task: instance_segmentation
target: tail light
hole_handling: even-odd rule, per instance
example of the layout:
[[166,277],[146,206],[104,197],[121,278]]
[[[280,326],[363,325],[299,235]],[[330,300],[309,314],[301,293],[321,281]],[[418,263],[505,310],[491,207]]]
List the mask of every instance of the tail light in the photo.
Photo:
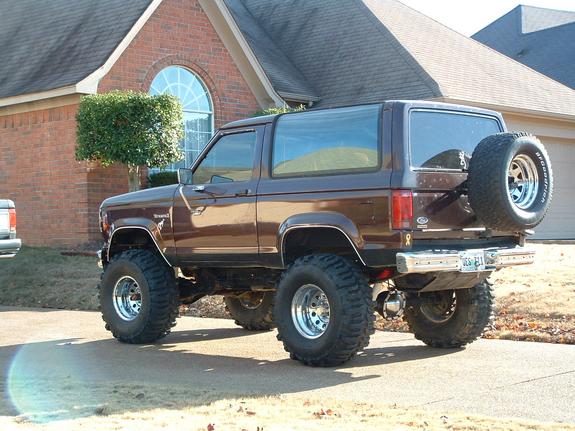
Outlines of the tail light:
[[413,196],[411,190],[392,190],[392,228],[396,230],[408,229],[412,229],[413,209]]
[[103,234],[107,237],[109,229],[110,229],[110,225],[108,222],[108,214],[105,212],[101,212],[99,213],[100,223],[100,229]]
[[11,232],[15,233],[16,231],[17,220],[16,215],[16,211],[13,207],[8,210],[9,214],[9,218],[10,232]]

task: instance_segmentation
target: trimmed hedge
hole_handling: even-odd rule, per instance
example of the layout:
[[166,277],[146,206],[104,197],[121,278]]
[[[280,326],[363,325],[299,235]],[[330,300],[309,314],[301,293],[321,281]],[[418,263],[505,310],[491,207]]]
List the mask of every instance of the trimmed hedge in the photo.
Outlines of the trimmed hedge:
[[128,91],[115,91],[113,92],[86,96],[82,98],[77,116],[77,137],[76,160],[98,161],[105,167],[117,162],[129,166],[131,190],[138,177],[139,166],[164,167],[183,158],[179,143],[183,137],[183,112],[181,104],[176,97],[166,94],[153,96],[148,94]]

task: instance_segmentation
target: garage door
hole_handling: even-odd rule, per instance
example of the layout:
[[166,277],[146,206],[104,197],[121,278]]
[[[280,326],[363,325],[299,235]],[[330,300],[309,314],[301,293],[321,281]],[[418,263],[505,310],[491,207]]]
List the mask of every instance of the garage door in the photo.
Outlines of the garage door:
[[552,203],[549,211],[544,221],[536,229],[535,239],[575,239],[575,142],[571,142],[567,140],[561,141],[541,138],[550,156],[554,175],[554,194]]

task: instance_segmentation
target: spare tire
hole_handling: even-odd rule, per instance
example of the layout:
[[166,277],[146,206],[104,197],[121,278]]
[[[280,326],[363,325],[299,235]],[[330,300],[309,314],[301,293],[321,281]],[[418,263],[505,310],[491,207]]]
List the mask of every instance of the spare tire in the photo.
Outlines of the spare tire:
[[534,228],[542,221],[549,207],[552,198],[553,180],[549,157],[544,147],[536,137],[524,132],[496,134],[483,139],[475,149],[469,162],[468,179],[468,194],[469,202],[477,217],[487,228],[499,231],[518,232]]

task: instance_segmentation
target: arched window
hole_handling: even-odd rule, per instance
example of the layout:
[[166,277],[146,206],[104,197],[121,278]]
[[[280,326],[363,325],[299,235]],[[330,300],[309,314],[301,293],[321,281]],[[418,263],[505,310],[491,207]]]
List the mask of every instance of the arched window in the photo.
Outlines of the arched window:
[[[151,85],[150,94],[155,95],[169,93],[179,98],[183,106],[185,136],[181,144],[186,157],[182,161],[172,164],[162,170],[176,170],[181,167],[189,167],[206,145],[213,133],[213,107],[210,95],[204,83],[193,73],[187,69],[177,66],[171,66],[162,70],[154,79]],[[158,169],[151,169],[157,172]]]

